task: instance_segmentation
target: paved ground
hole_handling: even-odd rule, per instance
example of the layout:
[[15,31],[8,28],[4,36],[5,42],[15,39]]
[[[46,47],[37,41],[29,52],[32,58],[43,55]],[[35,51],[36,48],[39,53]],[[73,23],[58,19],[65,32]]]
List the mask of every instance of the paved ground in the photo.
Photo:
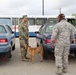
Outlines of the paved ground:
[[[10,60],[4,61],[0,61],[0,75],[56,75],[55,72],[56,70],[54,58],[53,59],[45,60],[42,62],[39,61],[39,56],[37,56],[36,55],[34,64],[32,64],[29,62],[22,62],[20,59],[20,51],[19,44],[19,40],[17,37],[15,43],[16,41],[16,49],[17,50],[13,51],[12,55],[13,54],[12,58]],[[76,75],[76,59],[74,57],[70,57],[69,62],[69,66],[68,73],[62,75]],[[35,47],[36,47],[36,42],[35,38],[30,38],[29,41],[30,46]]]

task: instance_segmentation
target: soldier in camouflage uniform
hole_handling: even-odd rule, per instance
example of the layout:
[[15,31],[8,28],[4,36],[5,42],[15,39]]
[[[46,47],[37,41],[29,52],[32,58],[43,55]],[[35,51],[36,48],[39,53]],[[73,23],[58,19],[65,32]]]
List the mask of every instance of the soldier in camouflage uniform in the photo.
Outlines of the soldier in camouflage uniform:
[[19,26],[19,35],[20,45],[21,53],[21,57],[23,61],[28,61],[28,57],[26,57],[27,53],[27,49],[23,46],[26,44],[28,44],[28,27],[27,22],[28,20],[26,15],[22,17],[22,21],[20,25]]
[[[51,45],[52,47],[55,43],[55,59],[57,70],[57,74],[60,75],[63,73],[66,73],[67,72],[68,64],[68,58],[70,46],[70,44],[73,40],[74,42],[74,36],[73,29],[74,31],[74,26],[66,21],[65,19],[65,15],[64,14],[60,14],[58,17],[59,23],[56,24],[53,30],[51,40]],[[54,41],[56,38],[56,44]]]

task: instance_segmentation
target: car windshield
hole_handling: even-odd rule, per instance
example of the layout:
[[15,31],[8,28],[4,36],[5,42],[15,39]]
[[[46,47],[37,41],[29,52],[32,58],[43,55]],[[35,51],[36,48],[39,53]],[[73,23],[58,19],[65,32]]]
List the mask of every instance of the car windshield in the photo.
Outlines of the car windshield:
[[5,26],[0,25],[0,33],[6,33],[6,31],[4,27]]
[[46,26],[45,31],[47,33],[53,32],[52,31],[54,27],[55,26],[50,24]]

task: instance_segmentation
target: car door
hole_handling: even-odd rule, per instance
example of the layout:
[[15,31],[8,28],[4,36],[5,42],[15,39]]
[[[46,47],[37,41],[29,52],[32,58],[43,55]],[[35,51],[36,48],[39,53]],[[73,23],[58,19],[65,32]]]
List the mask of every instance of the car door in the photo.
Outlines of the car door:
[[38,39],[42,39],[40,40],[45,39],[43,32],[44,34],[44,30],[45,26],[43,25],[42,25],[39,30],[40,31],[36,32],[36,38]]
[[6,25],[7,28],[9,32],[10,36],[10,38],[9,39],[12,44],[12,48],[15,44],[15,37],[14,33],[10,27],[11,26]]

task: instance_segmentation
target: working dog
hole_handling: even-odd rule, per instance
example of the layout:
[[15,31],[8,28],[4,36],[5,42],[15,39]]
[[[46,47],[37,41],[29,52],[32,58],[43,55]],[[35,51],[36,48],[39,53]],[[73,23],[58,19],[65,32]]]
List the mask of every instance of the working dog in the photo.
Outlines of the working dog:
[[33,48],[30,46],[26,44],[25,46],[27,49],[29,56],[30,54],[31,63],[35,62],[34,61],[34,58],[36,54],[39,54],[41,63],[43,60],[43,49],[42,45],[41,45],[37,47]]

